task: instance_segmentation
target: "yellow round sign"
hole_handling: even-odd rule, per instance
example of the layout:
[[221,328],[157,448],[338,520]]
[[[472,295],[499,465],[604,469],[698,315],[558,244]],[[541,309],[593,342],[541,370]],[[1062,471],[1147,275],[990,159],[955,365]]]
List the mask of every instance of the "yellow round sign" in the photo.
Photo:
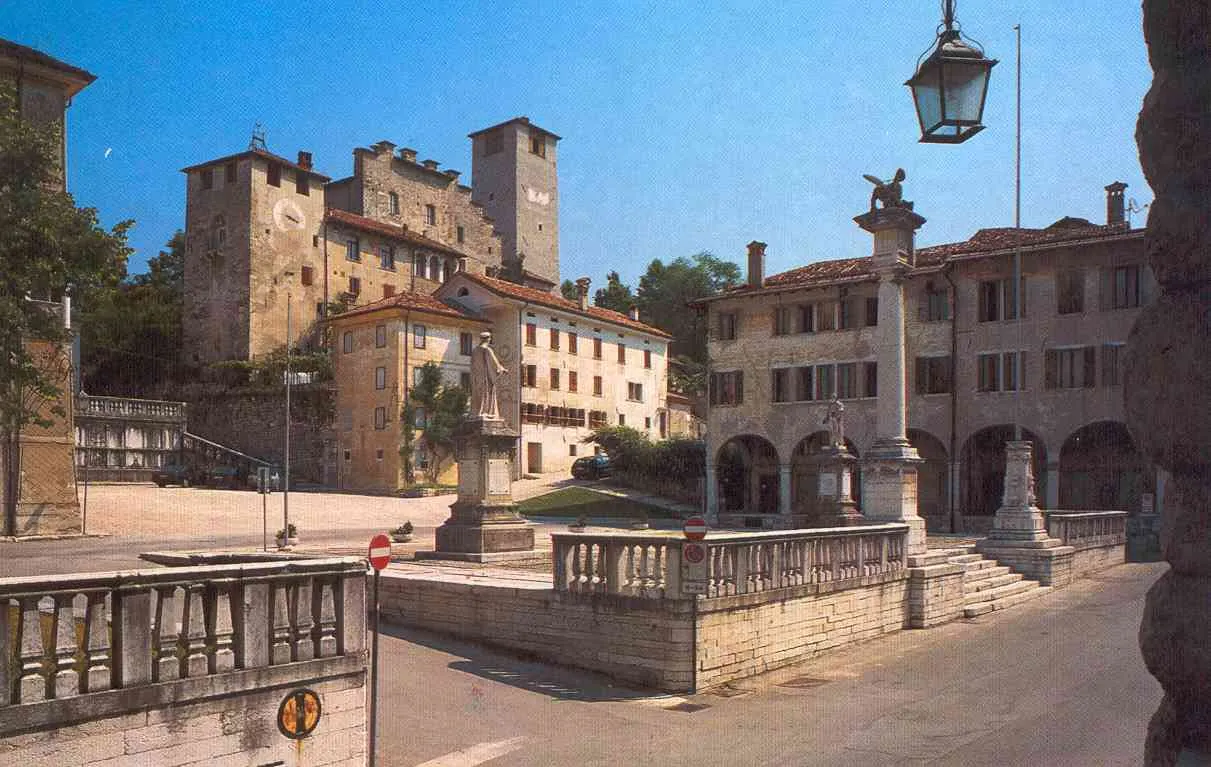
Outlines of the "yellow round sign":
[[317,726],[322,711],[320,699],[317,693],[309,689],[300,689],[291,692],[283,699],[279,707],[277,721],[280,732],[288,738],[300,740],[311,734]]

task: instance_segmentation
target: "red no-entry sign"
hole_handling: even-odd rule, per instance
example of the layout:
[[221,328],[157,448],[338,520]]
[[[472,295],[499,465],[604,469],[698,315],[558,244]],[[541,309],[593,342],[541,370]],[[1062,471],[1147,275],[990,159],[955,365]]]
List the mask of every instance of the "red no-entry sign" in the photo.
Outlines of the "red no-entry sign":
[[698,541],[703,540],[706,536],[708,528],[705,519],[699,516],[694,516],[685,520],[683,527],[683,531],[685,538],[691,541]]
[[372,538],[369,545],[369,562],[374,569],[380,571],[386,568],[390,562],[391,548],[391,542],[389,537],[384,534],[379,534]]

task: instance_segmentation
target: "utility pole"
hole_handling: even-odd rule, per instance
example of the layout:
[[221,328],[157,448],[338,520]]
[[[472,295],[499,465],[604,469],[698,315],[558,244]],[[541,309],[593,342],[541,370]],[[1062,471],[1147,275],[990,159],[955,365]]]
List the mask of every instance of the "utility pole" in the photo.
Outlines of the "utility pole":
[[290,438],[291,416],[291,394],[292,380],[291,365],[292,323],[292,310],[291,293],[287,290],[287,314],[285,367],[286,387],[286,399],[284,458],[283,515],[284,520],[283,529],[289,538],[289,512],[288,508],[290,479]]

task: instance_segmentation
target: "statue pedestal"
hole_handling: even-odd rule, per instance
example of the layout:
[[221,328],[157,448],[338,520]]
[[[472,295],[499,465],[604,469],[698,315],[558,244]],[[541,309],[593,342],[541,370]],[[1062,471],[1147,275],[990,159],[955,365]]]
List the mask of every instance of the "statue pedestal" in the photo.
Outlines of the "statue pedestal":
[[921,463],[917,451],[903,439],[885,439],[876,441],[863,459],[863,512],[867,522],[874,524],[893,522],[907,524],[910,528],[907,543],[907,554],[916,556],[926,553],[926,539],[925,522],[918,514],[917,464]]
[[417,559],[450,559],[481,562],[537,558],[543,555],[534,551],[534,529],[518,513],[511,494],[512,475],[518,434],[508,428],[501,419],[471,419],[455,435],[459,475],[458,500],[451,504],[451,517],[436,530],[436,551],[417,552]]
[[836,527],[860,524],[865,521],[853,498],[853,469],[858,460],[843,446],[829,445],[822,449],[813,459],[818,471],[816,527]]

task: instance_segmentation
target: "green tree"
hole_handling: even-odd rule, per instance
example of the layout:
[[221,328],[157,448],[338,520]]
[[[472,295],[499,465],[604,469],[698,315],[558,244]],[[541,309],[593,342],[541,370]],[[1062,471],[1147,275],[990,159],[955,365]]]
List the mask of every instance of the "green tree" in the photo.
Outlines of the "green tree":
[[564,279],[560,286],[560,291],[563,298],[567,300],[575,302],[578,301],[578,295],[576,285],[569,279]]
[[607,274],[607,287],[598,289],[595,293],[593,302],[596,306],[625,314],[635,303],[635,299],[630,287],[622,283],[618,271],[612,271]]
[[653,260],[639,282],[635,300],[644,321],[673,335],[670,352],[672,357],[683,357],[700,365],[707,363],[705,319],[697,310],[689,306],[689,302],[715,294],[738,283],[741,272],[736,264],[719,259],[708,252],[701,252],[688,258],[679,257],[666,264],[658,259]]
[[12,530],[19,491],[20,464],[19,435],[27,424],[51,425],[55,416],[63,416],[62,398],[68,385],[62,363],[69,332],[51,303],[59,301],[69,285],[80,295],[120,279],[130,252],[125,239],[130,222],[119,223],[109,232],[99,225],[95,209],[79,208],[65,190],[59,157],[62,149],[62,123],[37,124],[21,118],[15,87],[8,81],[0,81],[0,441],[5,481],[3,490],[6,527]]
[[420,370],[417,381],[411,388],[401,413],[402,442],[400,452],[404,462],[406,481],[413,482],[412,453],[417,440],[424,446],[429,454],[429,460],[426,481],[436,485],[443,464],[455,454],[454,433],[466,417],[469,392],[461,386],[444,384],[439,364],[429,361]]

